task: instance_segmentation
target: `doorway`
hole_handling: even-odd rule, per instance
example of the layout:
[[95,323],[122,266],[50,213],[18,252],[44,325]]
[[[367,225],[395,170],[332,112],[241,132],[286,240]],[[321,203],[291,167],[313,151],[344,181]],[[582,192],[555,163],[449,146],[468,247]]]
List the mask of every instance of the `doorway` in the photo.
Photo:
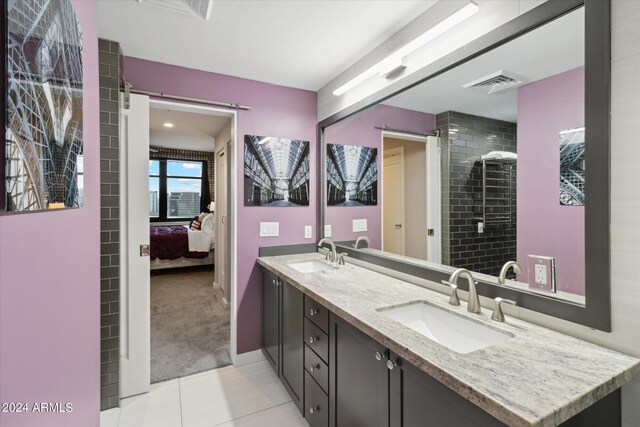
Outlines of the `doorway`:
[[382,135],[383,169],[382,176],[382,247],[384,251],[428,261],[441,262],[441,226],[440,222],[441,212],[440,187],[441,179],[439,138],[432,136],[421,136],[385,131]]
[[382,248],[384,251],[394,253],[400,255],[405,255],[405,231],[406,227],[405,214],[405,178],[404,147],[401,145],[396,147],[391,148],[383,147],[383,154],[383,237]]
[[[151,383],[172,379],[230,364],[235,356],[235,309],[234,304],[233,241],[235,187],[233,155],[235,144],[235,112],[204,106],[156,100],[142,95],[131,95],[130,109],[123,109],[122,142],[122,180],[123,200],[121,212],[123,252],[121,322],[122,363],[121,398],[148,391]],[[222,146],[228,160],[220,166],[217,154]],[[222,167],[222,176],[217,170]]]

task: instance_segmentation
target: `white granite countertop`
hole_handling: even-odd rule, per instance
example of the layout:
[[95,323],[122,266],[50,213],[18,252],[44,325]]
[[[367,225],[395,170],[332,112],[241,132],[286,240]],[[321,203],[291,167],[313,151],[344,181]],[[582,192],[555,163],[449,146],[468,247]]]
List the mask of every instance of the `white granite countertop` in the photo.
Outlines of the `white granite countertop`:
[[[301,254],[258,258],[258,263],[369,335],[408,361],[509,426],[556,426],[621,386],[640,373],[640,359],[523,321],[508,316],[504,324],[490,320],[491,310],[484,307],[481,314],[467,313],[465,300],[457,307],[448,304],[448,296],[351,264],[330,272],[301,273],[286,264],[310,260],[324,261],[324,256],[317,253]],[[513,335],[512,339],[466,354],[457,353],[409,328],[382,315],[377,309],[418,301],[427,301],[431,304],[469,319]]]

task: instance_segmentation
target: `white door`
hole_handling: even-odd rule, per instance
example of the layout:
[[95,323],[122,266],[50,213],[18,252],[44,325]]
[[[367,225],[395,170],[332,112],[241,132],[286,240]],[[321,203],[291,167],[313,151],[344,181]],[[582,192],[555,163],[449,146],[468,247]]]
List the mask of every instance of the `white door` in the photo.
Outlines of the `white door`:
[[384,150],[383,167],[383,250],[387,252],[403,255],[405,254],[405,205],[404,195],[405,191],[404,180],[404,152],[403,147],[397,147],[392,149]]
[[216,227],[215,250],[215,256],[216,260],[215,267],[218,283],[223,291],[224,299],[223,304],[227,305],[230,299],[228,294],[227,283],[227,253],[226,249],[227,243],[227,237],[225,224],[226,220],[226,199],[227,195],[226,176],[227,151],[225,147],[216,153]]
[[441,154],[439,144],[439,138],[431,136],[427,138],[427,206],[427,260],[436,263],[441,263],[442,260],[441,227]]
[[131,94],[129,109],[122,108],[121,129],[121,157],[120,161],[121,183],[121,368],[120,394],[121,398],[148,392],[150,387],[150,263],[148,251],[149,245],[149,180],[148,176],[149,160],[149,97]]

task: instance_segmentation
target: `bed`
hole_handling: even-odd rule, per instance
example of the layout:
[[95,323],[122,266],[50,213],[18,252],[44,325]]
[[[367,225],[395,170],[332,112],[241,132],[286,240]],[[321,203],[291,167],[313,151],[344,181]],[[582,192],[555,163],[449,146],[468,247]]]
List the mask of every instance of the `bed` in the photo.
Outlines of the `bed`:
[[182,225],[159,225],[150,227],[150,263],[151,269],[176,268],[182,267],[213,264],[214,244],[214,224],[213,215],[209,214],[203,222],[201,230],[190,230],[188,226]]

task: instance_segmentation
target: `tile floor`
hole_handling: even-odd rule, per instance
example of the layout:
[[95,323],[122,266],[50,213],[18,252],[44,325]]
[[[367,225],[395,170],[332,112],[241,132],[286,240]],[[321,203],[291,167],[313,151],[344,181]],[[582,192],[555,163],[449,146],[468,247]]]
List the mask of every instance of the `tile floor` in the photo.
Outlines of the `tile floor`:
[[106,411],[101,414],[101,427],[258,427],[306,427],[307,425],[268,363],[265,360],[239,367],[229,366],[197,374],[152,385],[150,393],[121,400],[120,411]]

